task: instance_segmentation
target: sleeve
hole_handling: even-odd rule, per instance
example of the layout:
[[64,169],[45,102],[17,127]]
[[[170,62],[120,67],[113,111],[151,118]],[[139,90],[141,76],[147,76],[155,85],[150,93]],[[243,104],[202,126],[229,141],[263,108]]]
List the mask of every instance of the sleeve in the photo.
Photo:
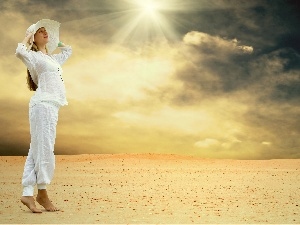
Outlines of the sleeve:
[[22,43],[18,43],[18,44],[15,55],[25,64],[27,68],[31,71],[34,69],[35,59],[33,53],[32,55],[32,51],[27,51],[27,49],[26,45]]
[[71,56],[72,52],[72,47],[70,46],[66,46],[64,47],[60,47],[61,51],[60,53],[56,54],[54,54],[52,55],[55,60],[61,65],[64,64],[65,61]]

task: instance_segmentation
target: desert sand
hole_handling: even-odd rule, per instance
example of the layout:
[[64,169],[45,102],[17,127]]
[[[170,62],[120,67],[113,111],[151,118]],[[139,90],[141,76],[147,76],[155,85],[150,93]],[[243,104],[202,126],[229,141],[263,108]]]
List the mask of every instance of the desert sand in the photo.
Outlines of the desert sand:
[[237,224],[259,223],[295,224],[300,223],[300,159],[280,160],[224,160],[204,159],[174,155],[144,154],[104,154],[95,155],[56,156],[56,167],[54,180],[48,189],[51,200],[62,210],[58,212],[50,212],[44,211],[40,214],[33,214],[25,206],[21,204],[19,199],[22,193],[21,178],[26,157],[0,157],[0,204],[0,224],[19,224],[23,223],[40,224],[58,224],[62,223],[73,224],[109,224],[141,224],[150,223],[179,224],[228,223]]

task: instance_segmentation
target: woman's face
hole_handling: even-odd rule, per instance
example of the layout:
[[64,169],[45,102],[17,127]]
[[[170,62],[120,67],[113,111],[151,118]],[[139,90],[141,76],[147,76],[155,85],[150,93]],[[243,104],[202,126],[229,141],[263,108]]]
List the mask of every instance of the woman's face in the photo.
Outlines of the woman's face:
[[48,42],[48,34],[45,28],[43,27],[41,28],[39,28],[35,34],[34,36],[34,40],[37,45],[47,44]]

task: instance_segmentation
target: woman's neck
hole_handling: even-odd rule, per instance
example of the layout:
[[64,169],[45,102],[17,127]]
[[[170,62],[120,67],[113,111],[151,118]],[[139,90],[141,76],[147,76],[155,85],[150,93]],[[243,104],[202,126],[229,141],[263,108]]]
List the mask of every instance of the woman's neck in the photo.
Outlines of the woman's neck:
[[45,54],[47,54],[46,45],[37,45],[37,46],[39,50],[40,51]]

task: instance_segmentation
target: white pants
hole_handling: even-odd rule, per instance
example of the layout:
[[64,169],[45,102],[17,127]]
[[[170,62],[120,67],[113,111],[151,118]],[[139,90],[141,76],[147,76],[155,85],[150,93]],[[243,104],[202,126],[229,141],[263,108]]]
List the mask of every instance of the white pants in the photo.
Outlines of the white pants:
[[29,152],[25,163],[23,176],[22,180],[23,190],[23,196],[33,196],[34,192],[34,187],[37,183],[37,189],[46,189],[46,184],[50,184],[54,174],[55,164],[54,147],[56,135],[56,128],[58,117],[59,106],[47,102],[43,102],[33,106],[29,108],[29,116],[30,126],[31,142]]

